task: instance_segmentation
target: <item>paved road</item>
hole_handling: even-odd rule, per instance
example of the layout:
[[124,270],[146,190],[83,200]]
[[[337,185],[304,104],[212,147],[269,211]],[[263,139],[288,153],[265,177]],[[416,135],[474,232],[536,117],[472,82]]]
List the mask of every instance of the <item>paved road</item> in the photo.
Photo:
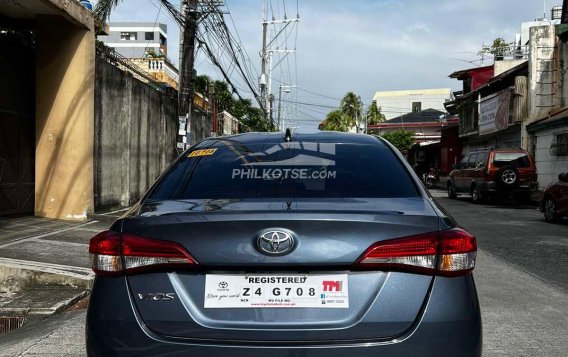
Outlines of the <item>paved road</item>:
[[103,217],[102,221],[92,220],[85,222],[75,222],[49,219],[30,216],[20,217],[0,217],[0,259],[18,260],[24,262],[37,262],[47,266],[51,264],[58,266],[68,267],[90,268],[88,249],[89,240],[98,233],[108,228],[112,220]]
[[515,266],[524,271],[550,283],[558,286],[568,292],[568,219],[555,225],[545,222],[542,214],[532,205],[516,205],[497,203],[476,205],[472,203],[470,199],[465,197],[454,200],[448,199],[445,192],[436,190],[431,193],[441,205],[446,208],[459,224],[474,234],[477,238],[479,248]]
[[[518,206],[511,208],[503,206],[478,206],[465,199],[447,200],[442,192],[434,192],[435,196],[464,227],[476,234],[480,246],[475,274],[482,311],[484,330],[484,356],[567,356],[568,348],[568,295],[565,276],[568,268],[566,240],[568,236],[568,224],[551,225],[543,222],[541,215],[531,206]],[[71,356],[84,356],[84,324],[85,310],[77,312],[65,313],[40,323],[22,328],[0,338],[0,356],[50,356],[54,355]]]

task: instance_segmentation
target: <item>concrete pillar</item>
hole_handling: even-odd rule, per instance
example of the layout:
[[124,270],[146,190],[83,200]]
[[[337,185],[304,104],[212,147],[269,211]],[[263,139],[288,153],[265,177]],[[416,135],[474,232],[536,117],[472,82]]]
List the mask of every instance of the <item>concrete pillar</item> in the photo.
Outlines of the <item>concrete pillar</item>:
[[555,29],[553,24],[549,26],[536,26],[530,28],[530,36],[529,45],[530,49],[529,68],[529,123],[542,118],[547,113],[556,105],[555,101],[557,88],[557,69],[554,62],[555,58]]
[[42,16],[37,19],[36,104],[36,171],[35,212],[37,216],[73,220],[85,220],[87,213],[93,212],[93,152],[94,130],[94,100],[95,40],[94,33],[86,28],[73,25],[63,17],[53,16]]
[[535,26],[530,28],[529,50],[529,112],[527,118],[521,122],[521,144],[523,149],[529,150],[532,139],[531,135],[526,131],[526,126],[533,122],[541,119],[559,104],[557,102],[558,81],[557,58],[555,29],[554,25],[549,25],[545,26]]

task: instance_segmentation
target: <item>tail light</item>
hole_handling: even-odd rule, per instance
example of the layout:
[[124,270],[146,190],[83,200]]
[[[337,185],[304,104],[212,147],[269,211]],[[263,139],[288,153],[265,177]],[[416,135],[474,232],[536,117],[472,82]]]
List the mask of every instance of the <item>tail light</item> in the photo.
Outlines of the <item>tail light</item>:
[[190,267],[198,264],[195,260],[182,246],[177,243],[153,239],[118,233],[110,231],[106,231],[97,235],[90,240],[89,246],[92,268],[98,275],[120,275],[126,272],[131,273],[162,268],[164,269],[178,267]]
[[368,248],[355,264],[356,268],[399,270],[445,276],[458,276],[465,275],[474,269],[477,247],[475,237],[461,228],[452,229],[378,242]]

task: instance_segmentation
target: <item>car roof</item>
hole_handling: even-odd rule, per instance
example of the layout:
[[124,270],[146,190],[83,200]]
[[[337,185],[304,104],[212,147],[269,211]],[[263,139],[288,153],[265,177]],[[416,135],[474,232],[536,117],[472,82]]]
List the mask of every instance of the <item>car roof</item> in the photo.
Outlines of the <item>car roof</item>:
[[517,148],[497,149],[489,148],[491,149],[484,149],[474,150],[466,154],[467,155],[468,154],[484,152],[493,152],[512,153],[527,153],[527,151],[523,149]]
[[[381,140],[374,136],[362,134],[326,131],[325,131],[309,133],[293,133],[291,141],[296,142],[309,142],[340,143],[384,145]],[[248,132],[246,133],[220,137],[214,137],[206,139],[201,143],[205,145],[212,145],[217,142],[226,141],[232,141],[238,144],[275,144],[284,142],[284,132],[274,132],[270,133],[264,132]]]

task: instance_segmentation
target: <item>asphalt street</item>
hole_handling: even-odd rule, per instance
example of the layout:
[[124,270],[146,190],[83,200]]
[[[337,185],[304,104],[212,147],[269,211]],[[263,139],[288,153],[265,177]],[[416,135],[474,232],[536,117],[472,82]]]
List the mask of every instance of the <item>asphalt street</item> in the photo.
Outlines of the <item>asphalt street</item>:
[[454,200],[448,199],[445,191],[436,190],[431,192],[436,200],[455,218],[458,223],[476,236],[478,244],[478,248],[497,257],[519,269],[557,286],[568,292],[568,220],[555,224],[545,222],[542,213],[538,211],[536,206],[513,204],[505,202],[492,202],[485,204],[473,204],[469,197],[461,196]]
[[[468,199],[448,200],[443,191],[434,191],[433,195],[456,219],[463,226],[477,236],[479,247],[477,263],[474,275],[476,281],[482,312],[484,333],[484,356],[567,356],[568,347],[568,282],[566,278],[568,271],[568,223],[547,224],[534,206],[509,206],[502,204],[475,205]],[[0,356],[84,356],[84,328],[85,310],[62,313],[45,321],[21,328],[0,338]]]

